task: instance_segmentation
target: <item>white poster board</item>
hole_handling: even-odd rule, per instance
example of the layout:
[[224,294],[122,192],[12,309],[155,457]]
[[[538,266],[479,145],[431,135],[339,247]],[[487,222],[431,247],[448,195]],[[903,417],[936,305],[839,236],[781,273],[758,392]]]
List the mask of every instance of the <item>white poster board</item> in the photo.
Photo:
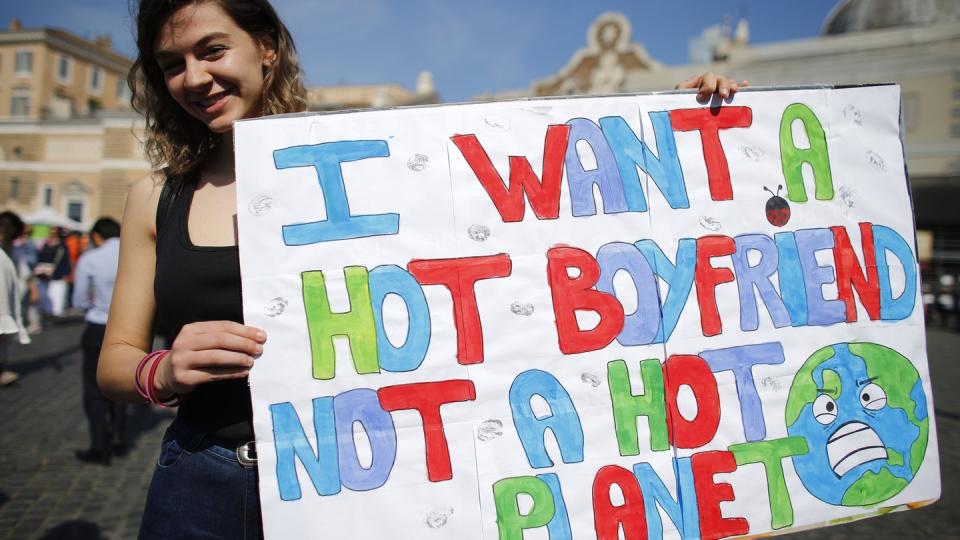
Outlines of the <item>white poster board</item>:
[[726,104],[699,105],[690,93],[539,100],[265,118],[236,125],[239,238],[245,323],[265,329],[269,338],[251,376],[264,528],[269,538],[551,538],[711,538],[792,530],[915,506],[940,497],[939,467],[910,199],[899,129],[899,86],[742,91]]

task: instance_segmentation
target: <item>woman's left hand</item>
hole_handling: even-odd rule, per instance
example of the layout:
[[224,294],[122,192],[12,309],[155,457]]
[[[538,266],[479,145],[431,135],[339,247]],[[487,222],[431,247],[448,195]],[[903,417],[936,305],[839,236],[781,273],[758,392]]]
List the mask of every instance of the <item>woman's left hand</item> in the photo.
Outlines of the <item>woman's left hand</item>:
[[675,89],[697,89],[697,99],[701,102],[707,102],[713,93],[719,94],[721,98],[725,99],[733,95],[741,88],[748,86],[749,83],[745,80],[738,82],[734,79],[729,78],[722,75],[717,75],[711,72],[708,72],[701,75],[694,76],[677,84]]

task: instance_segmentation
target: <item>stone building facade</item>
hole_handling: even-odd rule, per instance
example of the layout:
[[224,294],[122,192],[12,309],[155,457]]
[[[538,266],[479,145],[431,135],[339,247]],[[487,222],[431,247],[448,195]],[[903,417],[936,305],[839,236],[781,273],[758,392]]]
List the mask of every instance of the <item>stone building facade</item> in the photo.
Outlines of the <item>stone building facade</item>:
[[150,170],[142,155],[137,135],[143,121],[128,112],[114,115],[104,114],[96,118],[55,121],[11,122],[0,121],[0,208],[9,209],[27,217],[44,206],[75,222],[78,228],[85,229],[101,216],[120,218],[127,189],[132,182]]
[[91,41],[54,28],[23,29],[18,21],[12,20],[6,31],[0,31],[0,93],[0,117],[32,120],[65,119],[92,115],[101,110],[129,109],[129,94],[124,80],[132,61],[113,50],[110,38],[102,36]]
[[141,152],[142,119],[131,110],[125,76],[133,61],[112,49],[109,38],[84,39],[61,30],[49,28],[25,29],[14,19],[5,31],[0,31],[0,208],[10,209],[27,218],[41,209],[51,210],[74,223],[76,228],[86,229],[100,216],[121,217],[127,187],[150,169]]
[[331,111],[336,110],[378,108],[398,106],[408,106],[434,104],[439,103],[440,99],[434,88],[432,74],[428,71],[421,71],[416,82],[415,90],[411,91],[401,85],[393,83],[374,85],[345,85],[314,87],[308,89],[308,108],[312,111]]

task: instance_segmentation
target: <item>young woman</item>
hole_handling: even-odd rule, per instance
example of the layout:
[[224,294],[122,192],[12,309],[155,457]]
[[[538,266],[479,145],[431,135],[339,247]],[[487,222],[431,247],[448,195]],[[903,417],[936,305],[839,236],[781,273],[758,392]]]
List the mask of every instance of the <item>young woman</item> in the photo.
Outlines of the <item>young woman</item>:
[[[154,164],[165,168],[134,183],[128,196],[122,223],[120,264],[98,372],[98,382],[108,398],[143,402],[138,385],[156,402],[184,396],[176,418],[166,434],[146,503],[141,532],[143,538],[211,537],[224,538],[257,538],[260,525],[256,470],[249,459],[238,460],[238,447],[246,453],[253,438],[249,394],[245,378],[266,337],[262,330],[242,325],[240,281],[235,222],[235,188],[232,125],[238,119],[305,110],[301,72],[289,33],[266,0],[141,0],[137,20],[138,57],[129,77],[136,107],[145,115],[147,130],[146,152]],[[155,324],[159,332],[173,339],[170,352],[147,359]]]
[[[127,198],[122,226],[120,264],[98,372],[99,385],[111,400],[168,402],[182,400],[176,418],[166,433],[146,503],[140,538],[214,537],[219,538],[258,538],[261,532],[257,485],[249,393],[245,379],[267,338],[263,330],[243,325],[235,214],[236,205],[232,123],[240,119],[306,109],[300,69],[290,35],[266,0],[141,0],[137,22],[139,54],[129,77],[136,107],[146,116],[148,156],[155,165],[166,167],[134,183]],[[708,75],[682,82],[680,87],[698,88],[704,97],[718,90],[724,96],[737,89],[733,81]],[[170,351],[149,354],[154,327],[173,340]]]

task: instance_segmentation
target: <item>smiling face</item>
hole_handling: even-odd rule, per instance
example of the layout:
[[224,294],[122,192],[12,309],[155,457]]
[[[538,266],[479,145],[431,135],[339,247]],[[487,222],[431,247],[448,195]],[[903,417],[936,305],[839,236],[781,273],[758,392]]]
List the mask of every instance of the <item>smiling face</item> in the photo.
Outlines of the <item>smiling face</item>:
[[166,87],[172,98],[191,116],[202,122],[214,133],[231,132],[233,121],[261,115],[264,83],[264,70],[276,57],[275,51],[262,45],[240,26],[215,2],[203,2],[182,7],[171,15],[159,32],[155,48],[156,60],[163,73]]
[[892,349],[871,343],[841,343],[822,348],[811,356],[796,374],[787,403],[787,430],[790,435],[805,437],[809,450],[807,454],[793,457],[793,462],[800,480],[812,495],[831,504],[849,506],[865,506],[886,500],[902,490],[915,476],[924,458],[929,426],[922,383],[916,370],[907,359]]

